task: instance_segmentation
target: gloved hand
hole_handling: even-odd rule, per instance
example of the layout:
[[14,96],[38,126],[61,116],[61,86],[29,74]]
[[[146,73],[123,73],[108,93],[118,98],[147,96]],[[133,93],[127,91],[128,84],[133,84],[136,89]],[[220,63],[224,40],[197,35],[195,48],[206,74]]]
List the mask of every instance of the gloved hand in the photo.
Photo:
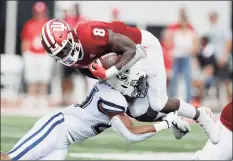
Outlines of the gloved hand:
[[167,122],[168,128],[171,128],[173,125],[173,121],[177,118],[177,114],[175,112],[171,112],[165,116],[162,120]]
[[173,133],[175,137],[175,138],[179,140],[180,139],[189,132],[191,131],[191,129],[188,122],[183,120],[181,119],[183,118],[177,117],[173,122],[173,128],[172,126]]
[[119,73],[118,69],[114,66],[113,66],[110,68],[106,70],[105,68],[95,62],[92,62],[89,66],[89,70],[91,71],[93,75],[99,79],[108,79],[112,77],[117,75]]
[[93,75],[99,79],[107,79],[106,74],[106,69],[98,64],[94,62],[92,62],[89,66],[89,70],[91,71]]
[[177,112],[172,112],[168,114],[162,119],[167,122],[168,126],[168,128],[172,128],[173,130],[174,135],[176,139],[180,139],[186,134],[191,131],[191,129],[188,122],[185,121],[180,118],[177,114]]

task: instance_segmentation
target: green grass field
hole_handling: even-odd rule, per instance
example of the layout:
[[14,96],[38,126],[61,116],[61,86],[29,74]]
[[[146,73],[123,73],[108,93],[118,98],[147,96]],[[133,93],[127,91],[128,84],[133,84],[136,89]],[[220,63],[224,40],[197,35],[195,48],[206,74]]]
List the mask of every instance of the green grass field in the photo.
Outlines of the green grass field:
[[[148,140],[139,143],[131,144],[126,142],[117,134],[111,129],[109,129],[95,137],[91,138],[87,140],[81,144],[74,144],[70,147],[69,152],[78,153],[114,153],[147,152],[194,152],[197,150],[201,149],[207,140],[207,138],[202,130],[196,125],[191,125],[192,131],[181,140],[177,140],[175,139],[171,130],[167,130],[162,132]],[[9,151],[24,134],[31,128],[38,118],[22,117],[9,117],[1,116],[1,151],[5,152]],[[78,159],[74,158],[68,157],[68,159]]]

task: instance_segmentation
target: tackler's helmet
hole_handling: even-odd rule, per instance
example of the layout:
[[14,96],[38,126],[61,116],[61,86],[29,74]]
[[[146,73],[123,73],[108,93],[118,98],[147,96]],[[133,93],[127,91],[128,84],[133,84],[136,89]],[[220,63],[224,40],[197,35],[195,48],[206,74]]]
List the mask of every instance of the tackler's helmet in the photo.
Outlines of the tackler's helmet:
[[56,19],[52,19],[45,24],[42,29],[41,40],[42,44],[48,55],[55,59],[59,62],[67,66],[71,66],[77,62],[78,60],[82,60],[84,55],[83,51],[82,46],[76,34],[75,35],[75,30],[71,27],[64,21]]
[[148,85],[146,79],[146,73],[140,62],[138,62],[135,64],[129,69],[120,74],[115,77],[110,78],[107,82],[109,84],[114,88],[117,90],[119,90],[123,95],[128,96],[134,98],[142,98],[146,96],[147,95]]

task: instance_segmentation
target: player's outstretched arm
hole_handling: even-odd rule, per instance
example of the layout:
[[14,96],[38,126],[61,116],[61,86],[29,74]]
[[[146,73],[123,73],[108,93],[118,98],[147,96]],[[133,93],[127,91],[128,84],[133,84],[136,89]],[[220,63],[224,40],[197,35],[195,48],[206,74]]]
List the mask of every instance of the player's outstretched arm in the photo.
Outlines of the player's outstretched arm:
[[159,132],[165,129],[169,128],[169,126],[166,121],[162,121],[154,124],[153,125],[149,125],[133,126],[133,124],[129,117],[127,115],[123,114],[122,115],[118,115],[113,117],[110,123],[110,124],[114,130],[115,131],[118,133],[129,142],[132,143],[133,143],[145,140],[155,135]]
[[161,122],[158,122],[152,125],[133,126],[133,124],[129,117],[127,115],[123,114],[112,117],[110,124],[114,130],[115,131],[118,133],[128,141],[132,143],[142,141],[147,139],[155,135],[159,132],[166,129],[170,128],[174,126],[179,130],[185,133],[187,133],[191,130],[189,124],[186,122],[180,119],[181,118],[177,116],[177,113],[172,112],[168,114],[163,119]]
[[135,44],[132,40],[125,36],[117,33],[112,32],[114,31],[109,30],[109,44],[113,51],[114,51],[118,54],[121,54],[121,59],[115,65],[115,67],[120,71],[118,72],[122,72],[128,69],[132,66],[140,59],[146,55],[146,50],[139,44]]

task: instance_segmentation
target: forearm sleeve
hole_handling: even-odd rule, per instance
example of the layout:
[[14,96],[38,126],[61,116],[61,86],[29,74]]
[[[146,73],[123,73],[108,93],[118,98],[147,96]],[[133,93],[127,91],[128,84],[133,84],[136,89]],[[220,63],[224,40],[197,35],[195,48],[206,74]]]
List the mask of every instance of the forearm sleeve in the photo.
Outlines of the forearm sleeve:
[[111,127],[112,125],[113,130],[119,134],[128,141],[128,142],[133,143],[145,140],[155,135],[156,133],[157,132],[153,132],[142,134],[135,134],[130,132],[125,126],[119,118],[120,117],[114,116],[116,117],[113,117],[110,123]]

